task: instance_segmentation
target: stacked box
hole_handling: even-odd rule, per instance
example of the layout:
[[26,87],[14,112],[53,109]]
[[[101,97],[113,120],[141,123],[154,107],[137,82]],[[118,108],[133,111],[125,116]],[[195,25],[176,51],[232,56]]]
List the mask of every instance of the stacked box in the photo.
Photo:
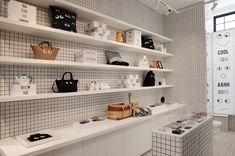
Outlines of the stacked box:
[[121,89],[122,88],[135,88],[140,87],[140,83],[139,76],[137,75],[123,75],[125,76],[121,76],[121,79],[119,83]]
[[8,18],[14,20],[23,22],[36,24],[36,7],[23,3],[12,0],[8,2]]
[[141,31],[134,29],[126,32],[126,43],[132,45],[139,47],[141,47],[142,42],[141,41]]
[[107,26],[106,24],[95,21],[91,22],[88,25],[87,30],[89,35],[100,39],[108,39],[108,38],[110,34],[110,32],[111,31],[107,30]]
[[75,53],[75,62],[86,63],[97,63],[97,52],[92,50],[82,50]]
[[22,85],[18,85],[18,84],[16,85],[12,85],[10,91],[10,95],[13,96],[17,96],[32,95],[36,95],[36,84]]
[[109,84],[106,82],[102,82],[94,80],[90,81],[90,82],[87,87],[89,88],[87,89],[91,91],[106,90],[111,88]]

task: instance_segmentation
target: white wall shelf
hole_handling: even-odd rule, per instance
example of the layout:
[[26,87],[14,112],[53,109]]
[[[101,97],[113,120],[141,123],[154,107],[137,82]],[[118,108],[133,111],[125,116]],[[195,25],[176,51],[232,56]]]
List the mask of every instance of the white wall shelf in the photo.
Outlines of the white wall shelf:
[[126,51],[136,53],[141,53],[147,55],[152,55],[160,57],[168,57],[173,56],[172,54],[160,52],[160,51],[148,49],[146,48],[138,47],[124,43],[120,43],[115,41],[109,40],[103,40],[90,36],[82,34],[71,32],[66,31],[49,27],[44,26],[36,24],[32,24],[11,20],[9,19],[4,17],[0,17],[0,29],[8,30],[13,31],[20,32],[28,34],[57,39],[60,40],[64,40],[79,43],[88,44],[104,48],[111,49],[119,51]]
[[0,64],[5,65],[15,65],[30,66],[49,67],[65,67],[76,68],[95,69],[112,70],[131,71],[147,71],[151,70],[157,72],[173,72],[173,70],[169,69],[161,69],[147,68],[143,68],[131,66],[121,66],[115,65],[97,64],[80,63],[68,61],[61,61],[49,60],[31,59],[25,58],[7,57],[0,57]]
[[[141,117],[133,118],[135,117],[128,118],[124,120],[114,121],[116,120],[107,120],[100,122],[93,123],[91,122],[85,125],[79,125],[79,123],[75,123],[72,125],[68,125],[52,129],[50,130],[61,136],[61,139],[43,144],[41,145],[28,148],[25,147],[17,141],[14,137],[3,140],[0,141],[0,155],[7,156],[31,156],[40,155],[50,151],[68,147],[70,145],[75,144],[78,149],[77,143],[83,143],[83,141],[103,135],[112,134],[112,132],[118,132],[122,131],[122,129],[137,125],[142,125],[148,121],[151,121],[154,117],[156,122],[161,122],[163,116],[167,114],[172,114],[172,113],[184,108],[186,106],[183,104],[179,104],[175,103],[177,104],[159,106],[152,109],[152,116]],[[68,150],[75,151],[70,148],[66,149]],[[78,155],[77,153],[72,155]],[[32,134],[34,133],[29,133]]]
[[132,29],[137,29],[141,31],[143,35],[148,36],[157,41],[161,43],[170,42],[173,40],[161,35],[147,30],[131,24],[121,21],[112,17],[98,12],[81,6],[75,5],[73,3],[63,0],[45,0],[41,1],[35,0],[25,0],[32,4],[39,6],[48,8],[51,5],[58,6],[74,12],[76,13],[78,17],[84,19],[92,21],[98,21],[104,23],[105,23],[109,26],[125,31]]
[[123,88],[113,89],[97,91],[82,91],[66,93],[49,93],[41,94],[26,96],[4,96],[0,97],[0,102],[9,102],[16,101],[31,100],[42,99],[53,98],[68,97],[75,96],[88,95],[99,94],[112,93],[121,92],[136,91],[143,90],[158,89],[171,88],[175,86],[171,85],[163,85],[161,86],[146,87],[132,88]]

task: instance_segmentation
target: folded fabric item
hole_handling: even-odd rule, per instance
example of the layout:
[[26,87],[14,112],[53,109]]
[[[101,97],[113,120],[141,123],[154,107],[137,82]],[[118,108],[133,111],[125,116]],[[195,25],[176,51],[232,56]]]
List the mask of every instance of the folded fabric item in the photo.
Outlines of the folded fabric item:
[[140,117],[152,115],[152,113],[150,109],[146,107],[138,107],[134,109],[133,112],[133,116],[136,117]]
[[109,63],[107,64],[115,65],[128,66],[129,66],[129,63],[122,61],[123,62],[115,61],[111,63]]

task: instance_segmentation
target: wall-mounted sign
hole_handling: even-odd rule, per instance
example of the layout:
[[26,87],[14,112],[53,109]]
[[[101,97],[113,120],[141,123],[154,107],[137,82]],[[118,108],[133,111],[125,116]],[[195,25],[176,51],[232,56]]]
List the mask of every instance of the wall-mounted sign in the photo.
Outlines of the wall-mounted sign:
[[234,38],[235,30],[225,30],[227,31],[216,32],[212,34],[212,55],[213,61],[212,65],[213,71],[213,82],[212,80],[213,86],[213,112],[215,113],[226,114],[235,114],[233,101],[234,99],[234,66],[235,60],[234,49],[235,45],[234,42]]

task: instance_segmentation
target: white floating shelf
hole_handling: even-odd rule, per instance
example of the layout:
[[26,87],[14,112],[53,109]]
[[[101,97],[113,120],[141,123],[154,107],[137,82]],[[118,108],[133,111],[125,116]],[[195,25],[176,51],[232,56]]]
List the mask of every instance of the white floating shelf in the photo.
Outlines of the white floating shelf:
[[0,57],[0,64],[5,65],[17,65],[28,66],[53,67],[64,67],[77,68],[96,69],[112,70],[131,71],[148,71],[150,70],[158,72],[173,72],[173,70],[169,69],[162,69],[146,68],[142,68],[130,66],[121,66],[115,65],[97,64],[79,63],[75,62],[63,61],[47,60],[33,59],[22,58],[10,57]]
[[120,43],[115,41],[107,40],[103,40],[90,36],[82,34],[71,32],[66,31],[49,27],[44,26],[35,24],[31,24],[12,20],[9,19],[4,17],[0,17],[0,29],[1,29],[20,32],[28,34],[51,38],[79,43],[87,44],[97,46],[99,47],[111,49],[119,51],[126,51],[136,53],[141,53],[147,55],[152,55],[160,57],[166,57],[173,56],[172,54],[160,52],[161,51],[153,50],[149,49],[126,44],[124,43]]
[[142,90],[159,89],[170,88],[174,86],[172,85],[164,85],[160,86],[148,87],[130,88],[130,89],[125,88],[113,89],[97,91],[82,91],[67,93],[51,93],[41,94],[26,96],[4,96],[0,97],[0,102],[4,102],[19,101],[28,100],[43,99],[52,98],[69,97],[73,96],[90,95],[96,94],[113,93],[120,92],[137,91]]
[[41,1],[37,0],[25,0],[32,4],[39,6],[48,8],[51,4],[52,5],[64,8],[71,11],[75,12],[79,18],[80,18],[92,21],[98,21],[104,23],[105,23],[109,26],[125,31],[133,29],[137,29],[141,31],[143,35],[148,36],[157,41],[161,43],[170,42],[173,40],[161,35],[147,30],[125,22],[119,20],[112,17],[98,12],[81,6],[76,5],[70,2],[63,0],[45,0]]

